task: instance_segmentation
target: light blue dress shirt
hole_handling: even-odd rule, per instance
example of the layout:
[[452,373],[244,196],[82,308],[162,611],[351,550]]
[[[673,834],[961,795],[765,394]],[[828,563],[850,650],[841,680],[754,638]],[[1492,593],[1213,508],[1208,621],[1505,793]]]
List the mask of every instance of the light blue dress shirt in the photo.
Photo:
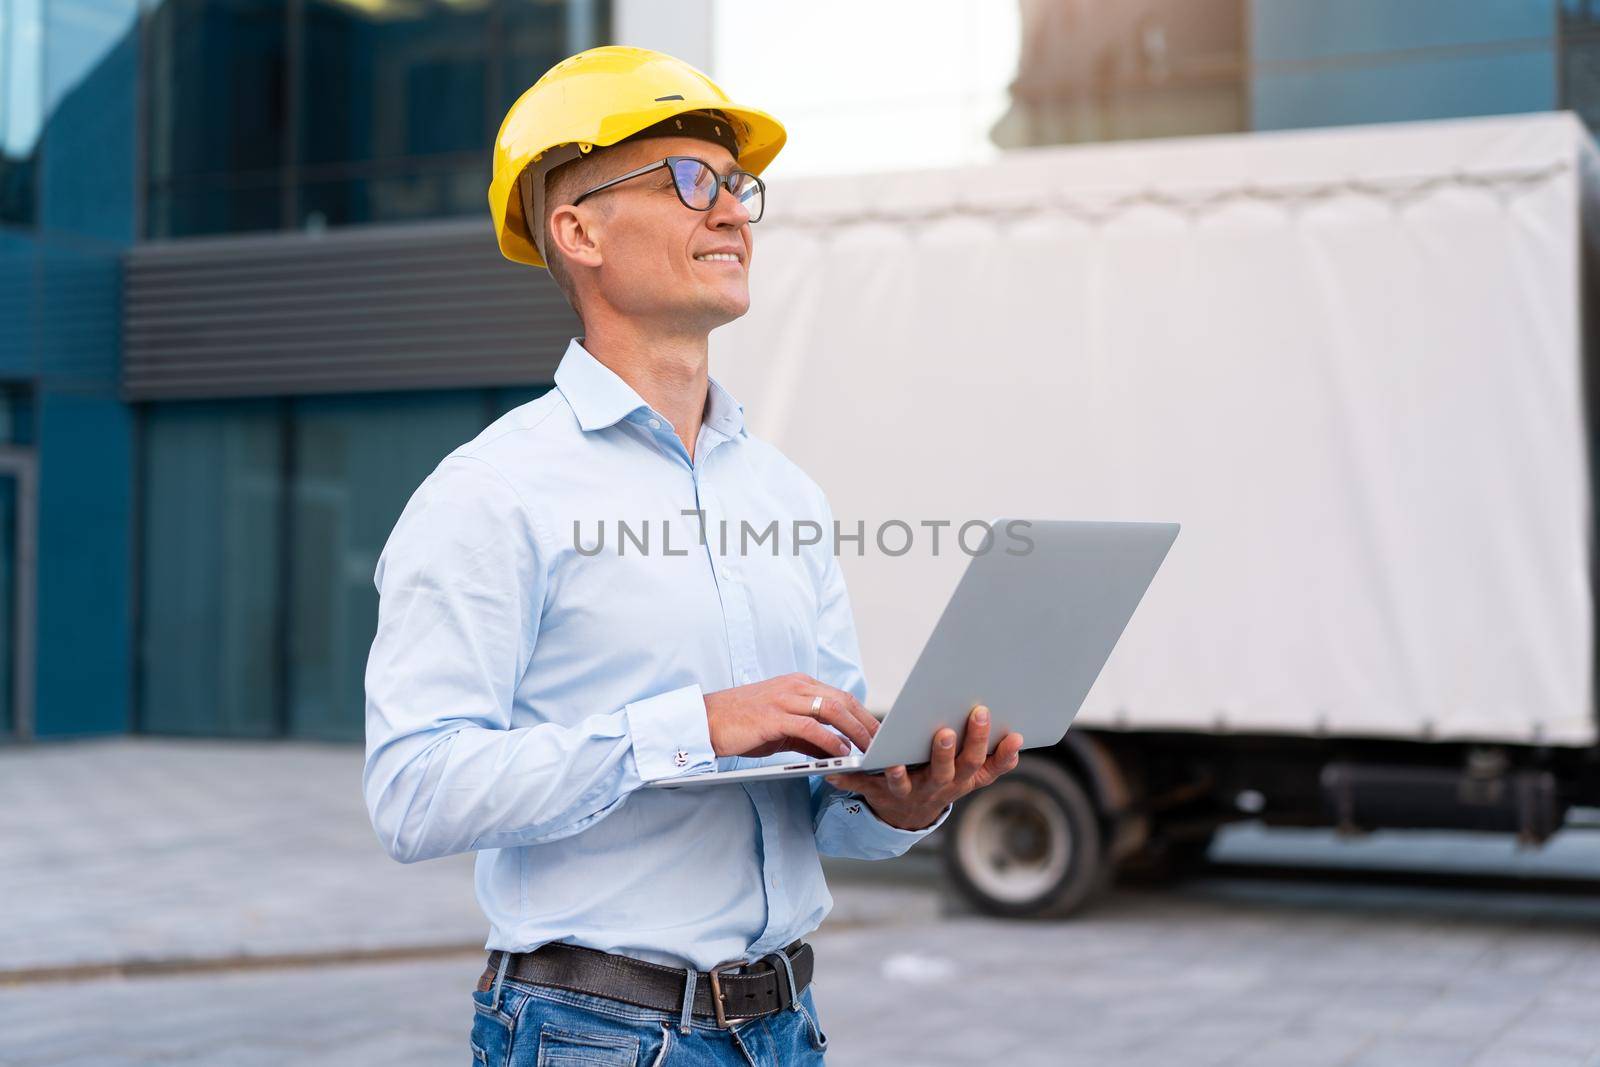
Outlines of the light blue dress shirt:
[[[682,967],[754,958],[814,931],[831,907],[818,853],[870,859],[898,856],[924,835],[883,823],[860,798],[816,778],[668,790],[640,788],[648,781],[765,761],[713,754],[702,695],[799,670],[865,699],[853,616],[832,543],[833,516],[819,487],[774,447],[746,433],[741,406],[713,379],[693,461],[668,421],[573,337],[555,373],[555,389],[507,414],[443,460],[409,500],[378,561],[379,621],[367,667],[365,797],[377,834],[392,857],[407,862],[476,849],[475,890],[492,927],[486,947],[525,951],[558,940]],[[800,547],[796,519],[821,524],[821,542]],[[741,540],[741,521],[760,534],[776,519],[777,538]]]

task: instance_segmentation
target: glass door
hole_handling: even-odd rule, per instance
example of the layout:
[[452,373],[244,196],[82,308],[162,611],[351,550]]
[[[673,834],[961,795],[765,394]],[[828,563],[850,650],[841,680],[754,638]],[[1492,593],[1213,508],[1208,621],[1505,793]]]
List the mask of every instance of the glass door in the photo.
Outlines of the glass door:
[[32,736],[32,597],[34,574],[34,460],[31,450],[0,447],[0,739],[6,740]]
[[16,708],[15,667],[16,602],[18,479],[11,475],[0,475],[0,736],[15,736],[19,719]]

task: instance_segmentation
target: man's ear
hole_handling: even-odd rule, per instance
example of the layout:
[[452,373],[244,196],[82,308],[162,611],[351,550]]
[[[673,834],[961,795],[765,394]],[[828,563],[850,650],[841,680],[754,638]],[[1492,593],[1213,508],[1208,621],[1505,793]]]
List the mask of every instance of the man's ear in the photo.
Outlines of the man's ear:
[[549,240],[556,245],[567,264],[591,267],[600,267],[602,260],[599,243],[601,220],[593,213],[571,205],[562,205],[551,213]]

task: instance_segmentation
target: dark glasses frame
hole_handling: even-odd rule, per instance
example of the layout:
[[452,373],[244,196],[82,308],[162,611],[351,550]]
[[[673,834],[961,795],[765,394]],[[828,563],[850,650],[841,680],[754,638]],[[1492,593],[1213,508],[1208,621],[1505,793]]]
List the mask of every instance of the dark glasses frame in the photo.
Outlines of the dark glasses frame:
[[[737,196],[736,183],[746,176],[754,181],[756,193],[760,195],[760,211],[748,220],[752,223],[759,221],[764,213],[765,195],[765,184],[759,176],[736,168],[726,176],[718,175],[714,167],[706,161],[693,156],[671,155],[609,180],[583,192],[571,202],[574,207],[587,197],[621,183],[665,167],[671,175],[673,187],[681,203],[690,210],[709,211],[715,206],[723,188],[727,189],[731,195]],[[697,207],[689,202],[688,195],[680,182],[676,164],[682,162],[695,162],[715,177],[710,203],[703,207]]]

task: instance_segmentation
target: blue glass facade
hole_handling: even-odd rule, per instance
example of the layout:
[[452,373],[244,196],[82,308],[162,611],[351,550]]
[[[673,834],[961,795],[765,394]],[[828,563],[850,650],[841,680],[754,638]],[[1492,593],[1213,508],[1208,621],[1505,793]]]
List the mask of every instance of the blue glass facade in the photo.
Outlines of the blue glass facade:
[[26,714],[8,699],[12,725],[44,736],[126,730],[130,721],[133,415],[118,395],[120,254],[137,234],[134,174],[137,149],[138,15],[137,0],[0,0],[0,86],[0,189],[0,380],[28,400],[34,426],[27,443],[13,446],[32,469],[37,492],[26,520],[38,547],[33,603],[6,605],[15,625],[30,629],[31,664],[12,663],[13,647],[3,650],[8,678],[21,668],[33,678]]
[[1252,129],[1275,129],[1541,111],[1556,108],[1558,99],[1558,59],[1557,10],[1551,0],[1348,0],[1258,0],[1250,6],[1250,92]]
[[508,106],[572,44],[578,49],[608,38],[610,5],[552,0],[453,0],[446,2],[315,0],[162,0],[146,19],[148,237],[169,237],[467,216],[483,211],[482,192],[488,181],[486,148]]

